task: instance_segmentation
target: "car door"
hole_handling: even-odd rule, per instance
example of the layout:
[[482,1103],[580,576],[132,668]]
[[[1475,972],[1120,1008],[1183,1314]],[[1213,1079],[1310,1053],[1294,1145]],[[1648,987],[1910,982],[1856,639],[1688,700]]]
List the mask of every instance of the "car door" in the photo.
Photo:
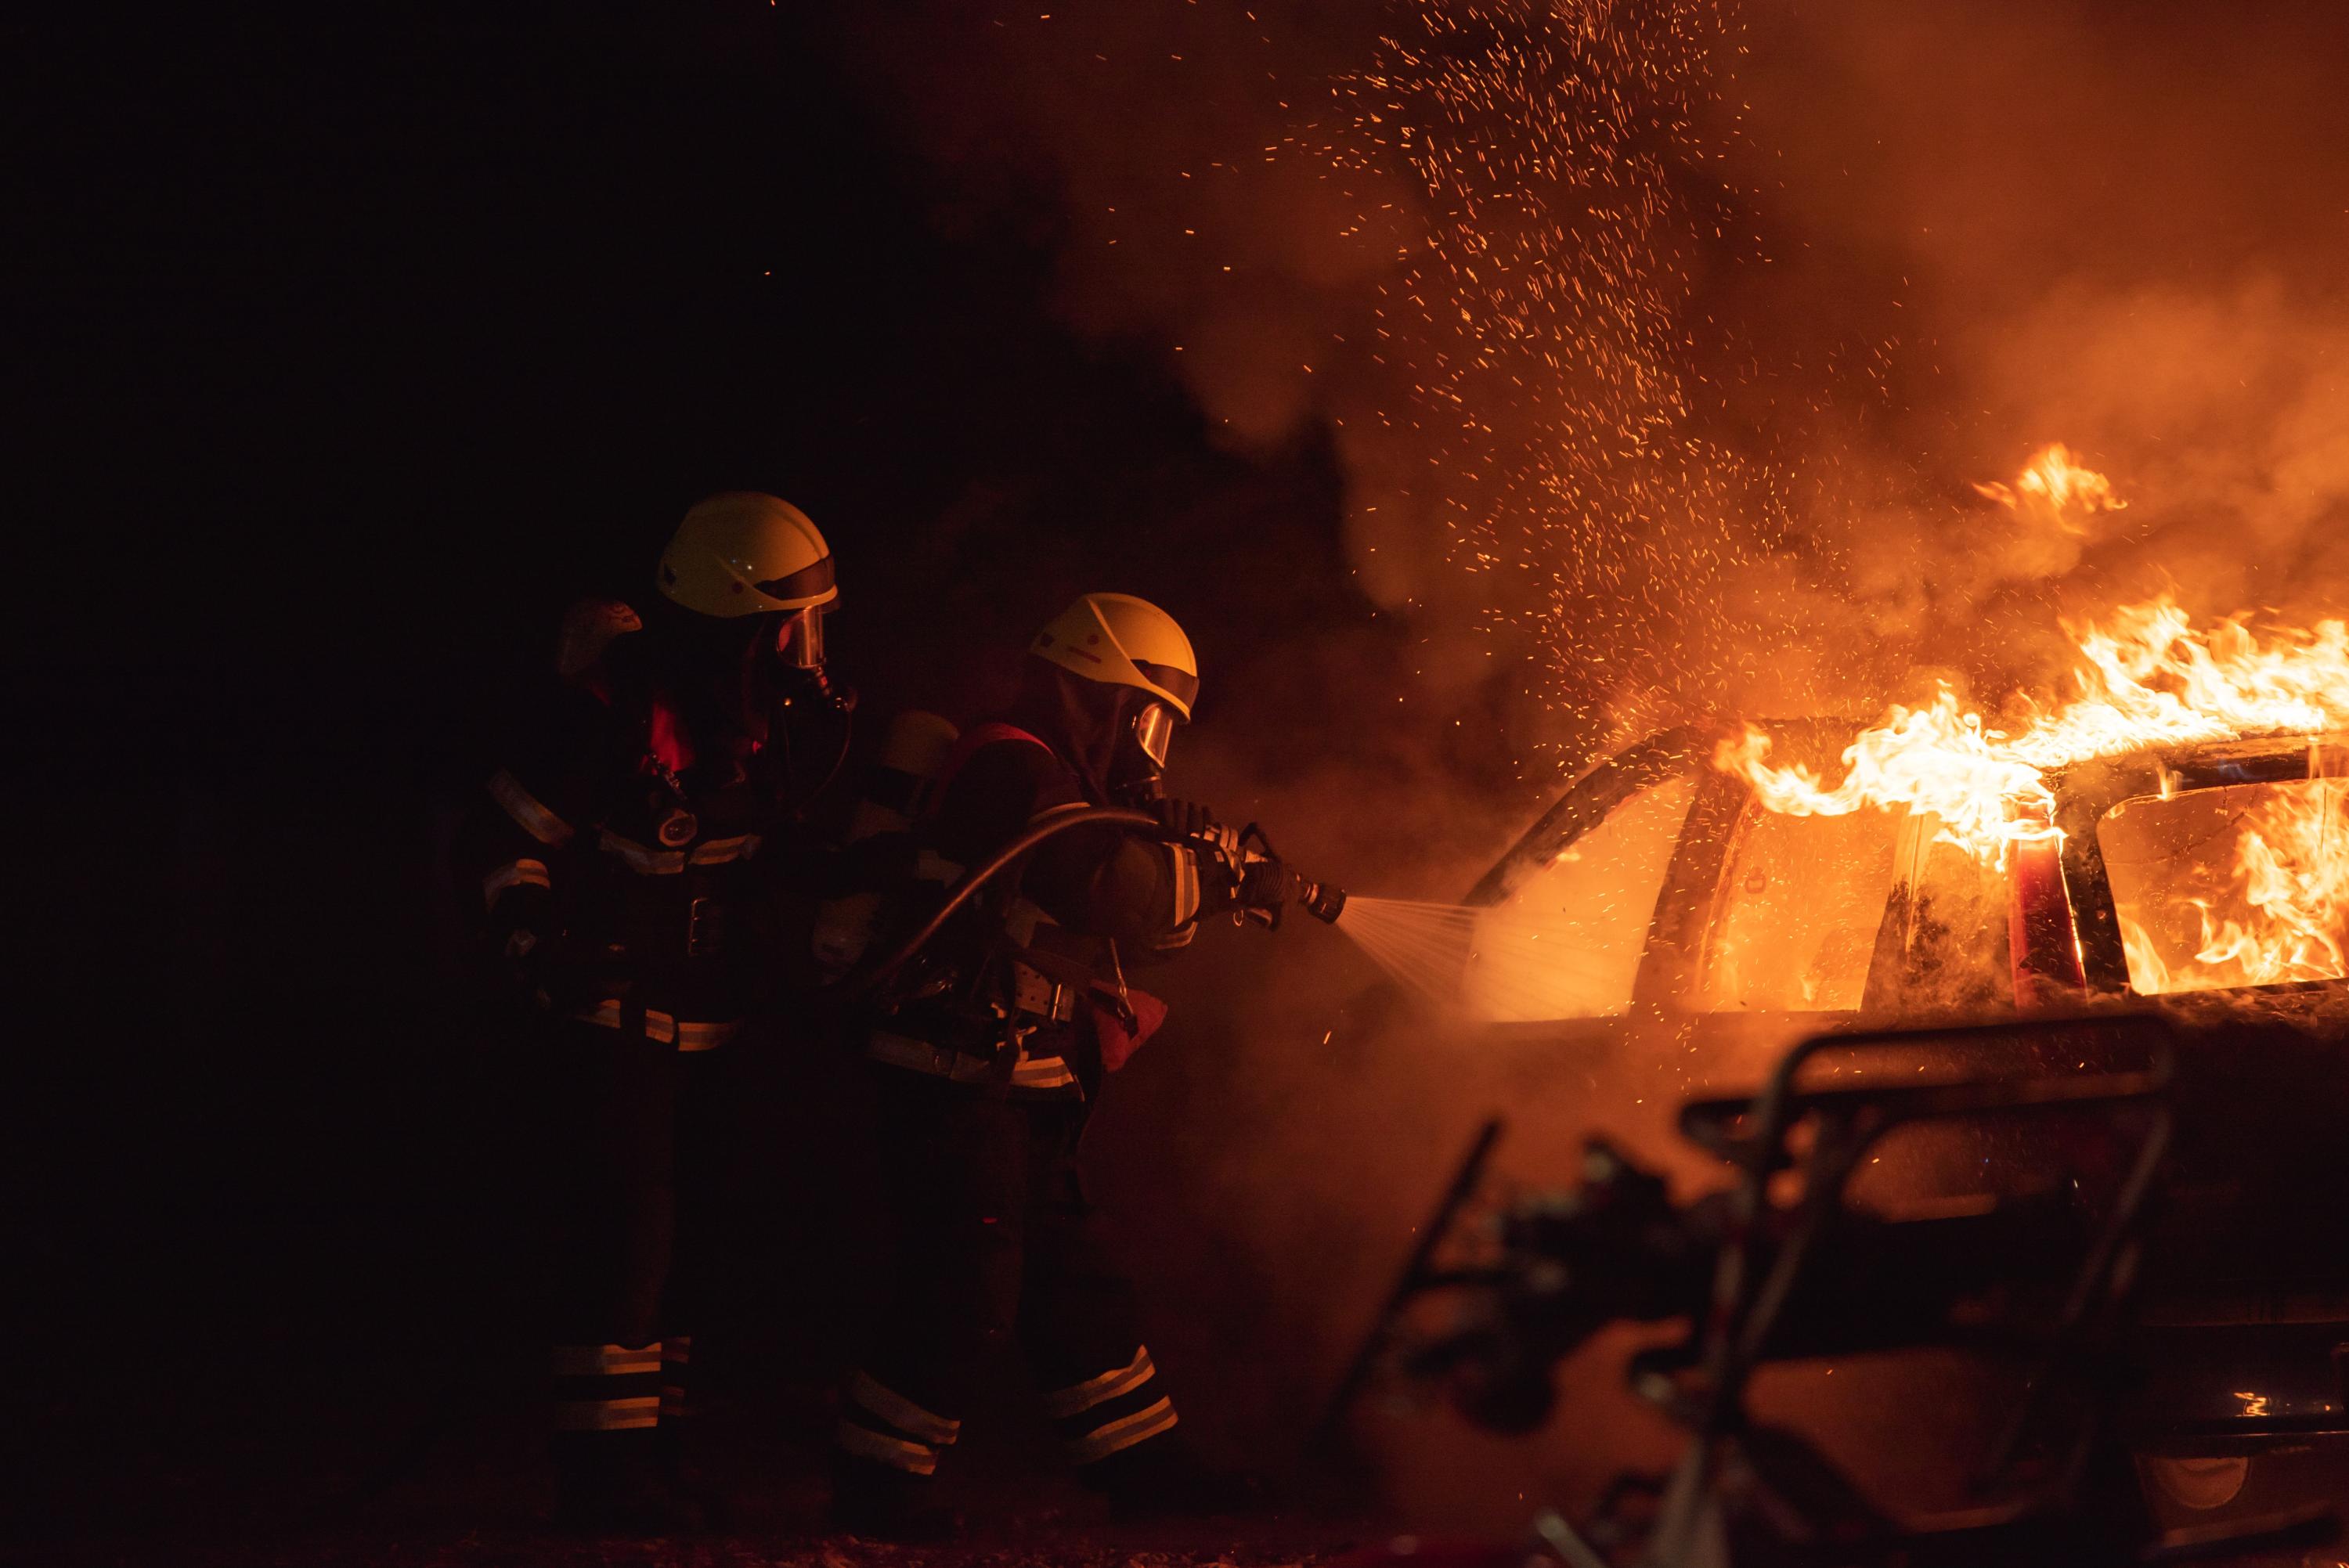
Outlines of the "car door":
[[[1865,1019],[1879,1024],[2011,1011],[2004,873],[1940,841],[1933,819],[1872,810],[1838,817],[1785,815],[1763,809],[1742,780],[1712,766],[1715,732],[1669,731],[1612,758],[1578,781],[1470,893],[1481,923],[1462,999],[1471,1012],[1509,1033],[1539,1032],[1558,1043],[1639,1035],[1644,1048],[1682,1052],[1695,1078],[1750,1076],[1795,1037]],[[1834,761],[1849,727],[1822,722],[1772,726],[1782,751]]]

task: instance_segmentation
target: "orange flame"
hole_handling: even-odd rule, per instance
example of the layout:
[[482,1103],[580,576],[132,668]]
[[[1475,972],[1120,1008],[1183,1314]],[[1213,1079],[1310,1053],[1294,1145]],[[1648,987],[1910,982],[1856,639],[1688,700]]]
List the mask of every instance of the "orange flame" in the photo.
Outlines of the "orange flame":
[[2054,442],[2035,455],[2012,486],[1996,481],[1975,483],[1977,492],[2010,509],[2050,521],[2066,533],[2085,534],[2089,520],[2100,513],[2125,510],[2128,502],[2119,498],[2105,475],[2078,464],[2067,445]]
[[[2080,650],[2068,701],[2021,703],[2026,719],[2012,732],[1991,727],[1945,685],[1926,707],[1896,707],[1843,752],[1844,777],[1831,787],[1806,766],[1772,767],[1770,738],[1754,726],[1716,748],[1715,765],[1744,779],[1766,809],[1791,814],[1838,815],[1870,807],[1932,813],[1939,841],[1958,844],[1986,863],[2002,864],[2015,843],[2057,838],[2047,772],[2078,761],[2150,748],[2280,734],[2323,734],[2349,728],[2349,622],[2325,619],[2310,628],[2254,627],[2241,615],[2203,629],[2167,594],[2116,612],[2101,624],[2069,628]],[[2199,913],[2201,941],[2186,967],[2166,965],[2152,935],[2123,911],[2123,940],[2136,988],[2148,992],[2233,987],[2349,976],[2349,780],[2332,779],[2273,791],[2243,811],[2226,867],[2183,868],[2168,907]],[[2083,515],[2120,506],[2103,477],[2078,469],[2060,445],[2047,450],[2013,486],[1979,487],[2014,506],[2033,496],[2054,515]],[[2174,781],[2164,769],[2159,797],[2170,799]]]
[[1931,706],[1915,710],[1895,705],[1883,723],[1864,732],[1842,755],[1847,772],[1840,784],[1828,789],[1806,765],[1776,769],[1765,764],[1772,739],[1753,726],[1715,749],[1715,765],[1746,778],[1765,808],[1800,815],[1843,815],[1865,807],[1899,808],[1935,814],[1942,823],[1940,839],[1963,845],[1986,859],[2002,860],[2013,841],[2047,835],[2054,799],[2038,767],[2013,755],[2008,737],[1985,727],[1979,713],[1962,712],[1955,693],[1943,685]]
[[[2022,701],[2024,721],[2012,732],[1991,727],[1945,685],[1925,707],[1895,707],[1843,752],[1844,778],[1831,787],[1806,766],[1773,767],[1770,738],[1754,726],[1716,748],[1715,765],[1747,780],[1764,808],[1789,814],[1840,815],[1868,807],[1932,813],[1939,841],[1957,844],[1988,864],[2002,864],[2014,844],[2059,838],[2047,772],[2090,758],[2280,733],[2317,735],[2349,728],[2349,622],[2256,629],[2241,615],[2202,629],[2167,594],[2071,631],[2080,654],[2065,702]],[[2166,898],[2170,909],[2199,912],[2201,940],[2186,972],[2166,966],[2152,937],[2123,913],[2124,942],[2136,987],[2151,992],[2251,985],[2349,975],[2349,779],[2322,779],[2273,791],[2245,810],[2231,841],[2231,864],[2188,870]],[[1977,487],[2011,507],[2039,506],[2059,521],[2122,506],[2104,477],[2078,468],[2060,444],[2045,450],[2014,485]],[[2159,798],[2171,799],[2174,781],[2164,769]]]
[[1837,814],[1868,806],[1931,811],[1941,819],[1941,837],[1994,862],[2014,841],[2041,836],[2052,799],[2043,774],[2069,763],[2148,748],[2284,733],[2319,733],[2349,727],[2349,624],[2328,619],[2311,630],[2254,631],[2240,617],[2202,631],[2166,595],[2118,612],[2105,624],[2073,629],[2084,661],[2072,674],[2078,696],[2056,707],[2031,706],[2028,724],[2013,734],[1989,727],[1945,686],[1927,709],[1894,708],[1844,752],[1847,777],[1830,790],[1807,768],[1774,769],[1766,763],[1771,740],[1754,727],[1717,748],[1716,765],[1746,778],[1766,807],[1797,814]]
[[2221,913],[2211,897],[2183,897],[2199,914],[2201,943],[2187,965],[2168,965],[2151,934],[2124,912],[2122,934],[2131,974],[2140,990],[2160,993],[2341,979],[2349,970],[2344,942],[2344,914],[2349,914],[2349,781],[2333,779],[2279,788],[2266,794],[2245,816],[2235,837],[2231,887]]

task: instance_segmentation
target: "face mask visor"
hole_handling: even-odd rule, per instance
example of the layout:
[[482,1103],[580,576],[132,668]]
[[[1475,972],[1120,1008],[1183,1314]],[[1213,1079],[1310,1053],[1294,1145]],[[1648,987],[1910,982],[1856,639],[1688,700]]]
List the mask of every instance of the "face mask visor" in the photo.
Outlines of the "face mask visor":
[[778,628],[774,645],[777,658],[784,666],[810,672],[822,670],[824,661],[824,622],[829,605],[807,607],[785,615]]
[[1165,767],[1176,720],[1171,708],[1164,703],[1153,702],[1142,708],[1133,718],[1133,733],[1139,749],[1157,769],[1163,771]]

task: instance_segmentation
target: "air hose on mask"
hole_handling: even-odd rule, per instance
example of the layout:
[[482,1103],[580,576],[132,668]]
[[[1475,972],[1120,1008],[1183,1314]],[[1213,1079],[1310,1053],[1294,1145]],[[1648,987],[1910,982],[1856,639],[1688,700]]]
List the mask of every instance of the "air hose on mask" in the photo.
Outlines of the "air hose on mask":
[[1210,841],[1167,833],[1156,816],[1128,808],[1101,807],[1063,812],[1031,826],[956,882],[936,912],[876,965],[837,985],[845,995],[860,995],[878,986],[918,954],[979,890],[1034,849],[1058,834],[1083,827],[1112,827],[1143,830],[1170,842],[1192,844],[1200,853],[1224,856],[1246,889],[1254,884],[1240,913],[1266,916],[1275,925],[1279,909],[1293,902],[1323,922],[1335,924],[1347,899],[1343,890],[1303,877],[1268,854],[1245,847],[1250,837],[1262,841],[1257,832]]

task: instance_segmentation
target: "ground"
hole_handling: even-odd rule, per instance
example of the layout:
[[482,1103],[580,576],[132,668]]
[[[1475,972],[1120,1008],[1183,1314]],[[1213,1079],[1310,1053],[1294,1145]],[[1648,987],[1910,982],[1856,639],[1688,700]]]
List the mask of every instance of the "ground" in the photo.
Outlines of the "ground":
[[74,1564],[167,1563],[223,1568],[468,1568],[493,1564],[527,1568],[1009,1568],[1047,1563],[1072,1568],[1257,1568],[1323,1563],[1337,1553],[1330,1544],[1258,1533],[1257,1527],[1116,1535],[1040,1521],[1033,1529],[1012,1529],[946,1547],[905,1547],[855,1538],[748,1532],[691,1541],[562,1540],[533,1532],[479,1531],[432,1538],[347,1533],[292,1535],[270,1542],[177,1542],[144,1547],[101,1544],[26,1556],[21,1561]]
[[806,1388],[753,1387],[716,1402],[692,1435],[697,1471],[727,1498],[734,1514],[727,1532],[687,1540],[645,1542],[556,1537],[543,1526],[552,1491],[527,1386],[507,1382],[471,1400],[445,1401],[450,1368],[390,1364],[359,1376],[302,1377],[283,1367],[266,1388],[191,1368],[166,1393],[155,1384],[108,1391],[98,1378],[35,1401],[6,1458],[9,1479],[22,1489],[0,1547],[0,1563],[91,1568],[166,1563],[191,1568],[734,1568],[781,1563],[822,1568],[980,1568],[1048,1563],[1077,1568],[1254,1568],[1323,1563],[1386,1530],[1318,1486],[1309,1507],[1288,1501],[1241,1520],[1122,1525],[1054,1467],[1036,1431],[1011,1420],[957,1456],[963,1472],[943,1483],[972,1524],[967,1539],[949,1547],[907,1548],[823,1531],[825,1408]]

